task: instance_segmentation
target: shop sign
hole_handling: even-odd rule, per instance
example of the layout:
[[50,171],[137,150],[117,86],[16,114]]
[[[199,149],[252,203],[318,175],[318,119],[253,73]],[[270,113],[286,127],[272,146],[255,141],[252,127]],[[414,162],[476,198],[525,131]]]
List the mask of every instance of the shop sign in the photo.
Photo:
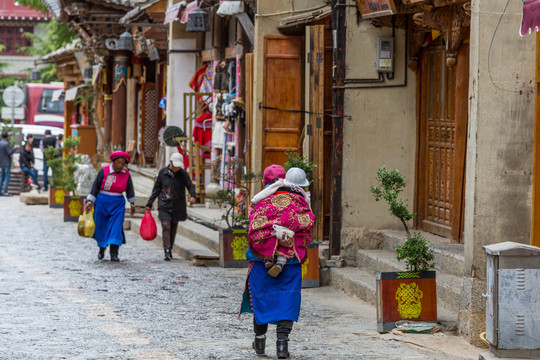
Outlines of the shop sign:
[[393,0],[356,0],[358,7],[363,19],[392,15],[396,13],[396,8]]

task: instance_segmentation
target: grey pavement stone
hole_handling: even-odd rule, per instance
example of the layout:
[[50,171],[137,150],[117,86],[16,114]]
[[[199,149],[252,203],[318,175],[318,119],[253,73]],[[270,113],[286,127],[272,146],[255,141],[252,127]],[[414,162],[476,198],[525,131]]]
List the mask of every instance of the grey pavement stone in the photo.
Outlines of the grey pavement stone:
[[[116,359],[257,359],[252,348],[252,316],[248,315],[237,316],[247,269],[197,267],[181,257],[165,263],[161,247],[141,239],[133,232],[126,232],[127,243],[120,248],[120,263],[105,260],[98,261],[95,240],[77,236],[76,223],[63,223],[62,209],[25,206],[17,197],[0,199],[0,360],[29,360],[68,359],[73,360]],[[477,359],[481,350],[468,345],[463,339],[450,336],[378,334],[375,330],[375,309],[361,301],[324,287],[304,290],[301,316],[291,335],[290,350],[293,359],[360,359],[379,360],[416,359],[420,360],[443,359]],[[275,359],[275,326],[269,327],[266,359]]]

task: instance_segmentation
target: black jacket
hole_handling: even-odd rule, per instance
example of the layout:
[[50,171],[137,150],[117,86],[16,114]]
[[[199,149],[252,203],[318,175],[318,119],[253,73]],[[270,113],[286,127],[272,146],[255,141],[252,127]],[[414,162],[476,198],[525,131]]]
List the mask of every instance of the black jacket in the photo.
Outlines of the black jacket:
[[34,157],[33,152],[32,150],[28,151],[27,152],[24,148],[21,152],[19,159],[19,162],[21,169],[25,167],[30,168],[30,169],[34,167],[35,160]]
[[4,139],[0,139],[0,167],[11,167],[12,155],[15,151],[10,145],[8,141]]
[[182,169],[175,173],[169,170],[169,165],[159,171],[158,175],[151,194],[146,206],[151,207],[155,199],[158,198],[159,219],[164,220],[171,220],[174,222],[187,220],[185,188],[189,191],[191,197],[196,197],[195,187],[186,171]]

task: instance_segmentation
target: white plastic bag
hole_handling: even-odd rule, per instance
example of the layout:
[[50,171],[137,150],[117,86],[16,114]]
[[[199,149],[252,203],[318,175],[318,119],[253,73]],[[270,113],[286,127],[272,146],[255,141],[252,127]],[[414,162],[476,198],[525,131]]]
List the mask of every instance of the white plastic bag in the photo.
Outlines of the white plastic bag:
[[283,239],[286,234],[287,236],[287,237],[291,238],[294,236],[294,232],[291,230],[285,227],[278,225],[273,225],[274,232],[273,230],[272,235],[276,236],[277,239],[281,240]]

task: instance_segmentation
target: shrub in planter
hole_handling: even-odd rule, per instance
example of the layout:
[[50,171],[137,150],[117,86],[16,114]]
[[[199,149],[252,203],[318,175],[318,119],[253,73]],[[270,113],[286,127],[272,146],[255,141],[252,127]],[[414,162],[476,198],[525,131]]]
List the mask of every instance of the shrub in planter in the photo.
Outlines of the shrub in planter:
[[390,214],[397,217],[403,225],[407,234],[404,243],[395,248],[398,261],[405,261],[407,271],[399,272],[378,272],[376,276],[377,304],[377,312],[378,332],[384,332],[389,331],[395,327],[395,322],[401,320],[437,322],[436,276],[435,271],[431,271],[435,265],[434,261],[435,253],[432,246],[419,232],[411,234],[406,222],[414,218],[415,214],[408,209],[407,200],[399,199],[399,195],[406,186],[405,180],[398,170],[391,170],[381,167],[377,172],[376,180],[378,184],[370,189],[376,201],[385,200],[389,206]]

